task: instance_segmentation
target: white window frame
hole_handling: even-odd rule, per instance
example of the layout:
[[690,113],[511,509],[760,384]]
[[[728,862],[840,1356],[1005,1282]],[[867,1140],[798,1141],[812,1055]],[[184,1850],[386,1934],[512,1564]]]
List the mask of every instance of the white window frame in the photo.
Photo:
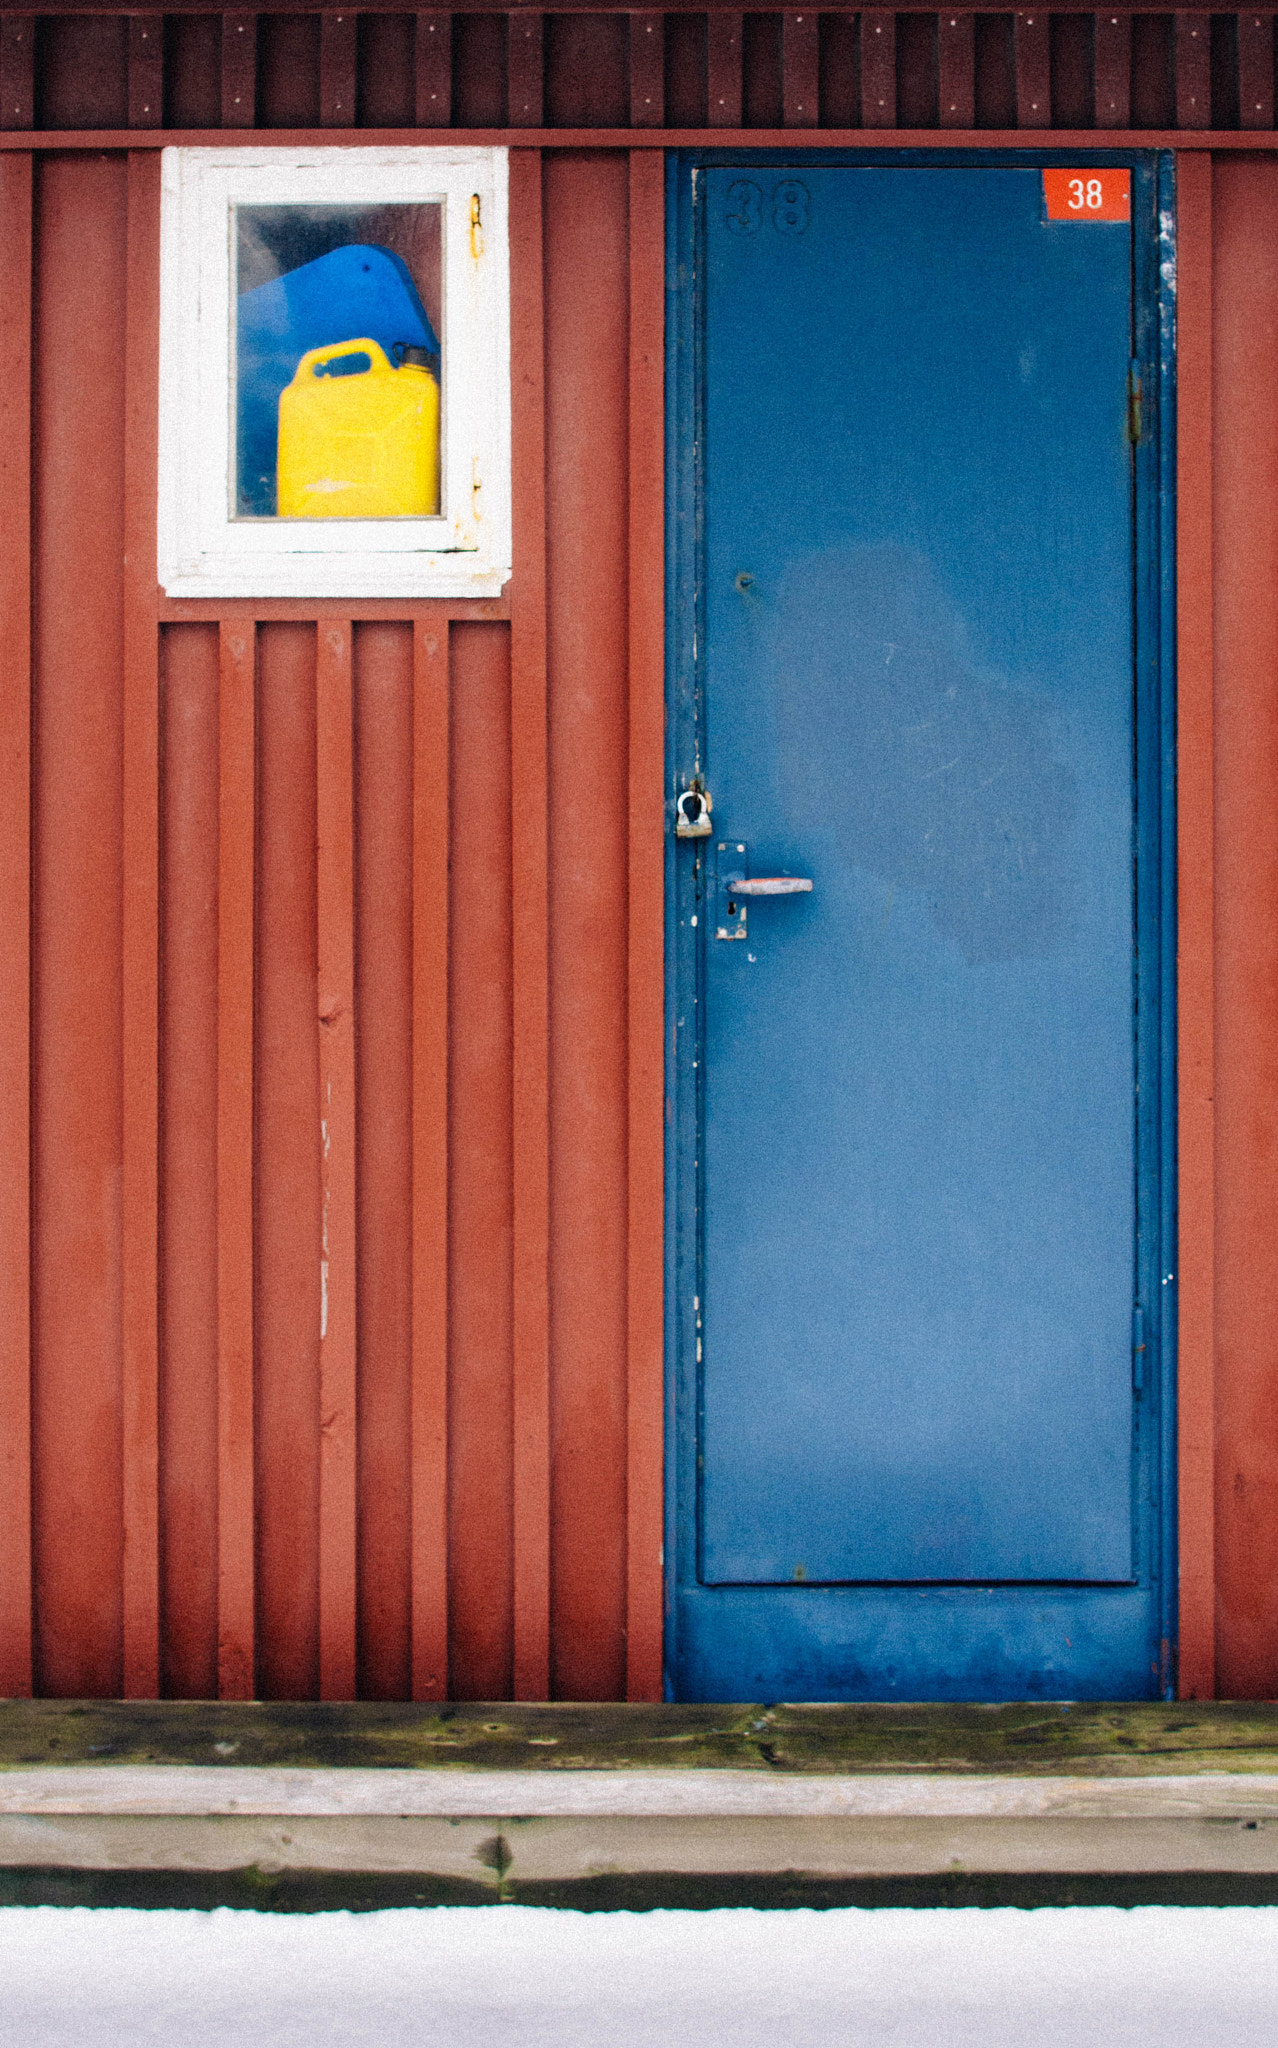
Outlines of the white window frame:
[[[162,153],[158,546],[159,582],[169,597],[486,597],[500,594],[511,564],[510,370],[507,151],[498,147],[319,148],[166,148]],[[443,206],[441,516],[384,520],[236,519],[230,513],[234,402],[233,264],[235,207],[286,204],[435,204]]]

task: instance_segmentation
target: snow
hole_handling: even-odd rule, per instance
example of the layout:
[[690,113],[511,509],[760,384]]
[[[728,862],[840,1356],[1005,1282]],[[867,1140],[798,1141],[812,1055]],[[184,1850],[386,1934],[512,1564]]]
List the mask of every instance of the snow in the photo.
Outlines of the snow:
[[0,1909],[0,2044],[13,2048],[410,2048],[687,2048],[996,2048],[1258,2048],[1278,2042],[1278,1908],[743,1911],[584,1914],[512,1907],[286,1915],[43,1908]]

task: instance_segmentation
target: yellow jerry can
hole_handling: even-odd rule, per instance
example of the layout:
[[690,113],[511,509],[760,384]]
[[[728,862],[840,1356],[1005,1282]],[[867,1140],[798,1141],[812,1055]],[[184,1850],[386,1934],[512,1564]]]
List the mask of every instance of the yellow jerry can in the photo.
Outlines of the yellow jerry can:
[[439,384],[429,371],[415,363],[394,367],[376,341],[366,336],[314,349],[303,355],[291,383],[280,393],[276,505],[281,518],[365,518],[434,515],[439,501]]

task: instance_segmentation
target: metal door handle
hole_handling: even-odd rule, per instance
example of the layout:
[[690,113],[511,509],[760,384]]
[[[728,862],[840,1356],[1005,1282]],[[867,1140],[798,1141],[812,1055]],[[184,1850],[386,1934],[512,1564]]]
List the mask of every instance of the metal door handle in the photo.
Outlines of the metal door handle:
[[748,865],[747,848],[743,842],[725,842],[717,844],[714,868],[714,898],[716,905],[714,935],[717,940],[744,941],[747,935],[747,899],[790,896],[812,892],[814,884],[811,878],[788,876],[750,877],[745,871]]

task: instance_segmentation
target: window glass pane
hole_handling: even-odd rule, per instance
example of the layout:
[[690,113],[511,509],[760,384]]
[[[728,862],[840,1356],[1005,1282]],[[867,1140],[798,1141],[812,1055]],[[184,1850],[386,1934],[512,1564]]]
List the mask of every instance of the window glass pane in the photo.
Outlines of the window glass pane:
[[439,453],[442,309],[442,207],[425,203],[366,206],[257,205],[236,207],[233,243],[235,322],[235,443],[230,494],[233,517],[380,518],[429,516],[441,512]]

